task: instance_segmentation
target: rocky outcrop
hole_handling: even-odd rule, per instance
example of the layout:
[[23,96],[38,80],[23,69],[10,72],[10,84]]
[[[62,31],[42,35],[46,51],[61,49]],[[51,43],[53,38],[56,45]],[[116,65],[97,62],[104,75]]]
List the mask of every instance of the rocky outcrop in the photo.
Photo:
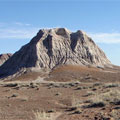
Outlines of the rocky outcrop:
[[51,69],[59,65],[65,64],[76,65],[87,65],[98,66],[103,67],[112,65],[111,64],[109,60],[108,60],[104,53],[94,42],[91,38],[86,35],[87,34],[80,30],[79,30],[76,32],[71,32],[65,28],[56,28],[52,29],[41,29],[33,39],[29,43],[24,46],[18,51],[4,64],[0,67],[0,77],[12,75],[16,73],[21,73],[26,71],[26,69],[33,69],[31,68],[38,69]]
[[6,53],[8,54],[0,54],[0,66],[13,55],[10,53]]

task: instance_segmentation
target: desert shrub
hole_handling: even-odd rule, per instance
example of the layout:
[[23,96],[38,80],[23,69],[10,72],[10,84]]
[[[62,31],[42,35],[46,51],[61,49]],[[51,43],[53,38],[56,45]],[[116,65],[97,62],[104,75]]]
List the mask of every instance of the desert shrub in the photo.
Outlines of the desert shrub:
[[83,96],[83,97],[87,97],[95,94],[95,92],[91,91],[86,91],[88,92],[84,95]]
[[104,101],[100,101],[96,102],[90,102],[92,103],[84,107],[90,108],[95,107],[95,108],[98,107],[104,107],[105,105]]
[[117,89],[112,90],[108,91],[110,92],[104,93],[100,96],[103,97],[104,101],[108,102],[110,104],[120,104],[120,91]]
[[97,82],[93,84],[93,87],[99,86],[103,84],[101,83]]
[[107,88],[118,87],[119,87],[119,84],[115,83],[106,83],[103,87]]
[[3,86],[5,87],[15,87],[19,85],[16,83],[8,83]]
[[91,99],[86,101],[88,102],[85,101],[84,103],[90,103],[86,105],[83,105],[84,108],[88,108],[97,107],[104,107],[106,103],[105,104],[105,100],[104,102],[103,99],[96,95]]
[[120,105],[120,91],[118,90],[114,90],[116,89],[112,90],[111,90],[105,93],[102,93],[98,94],[98,93],[94,95],[90,100],[89,98],[89,104],[87,105],[82,106],[84,107],[89,107],[87,108],[94,107],[103,107],[108,104]]

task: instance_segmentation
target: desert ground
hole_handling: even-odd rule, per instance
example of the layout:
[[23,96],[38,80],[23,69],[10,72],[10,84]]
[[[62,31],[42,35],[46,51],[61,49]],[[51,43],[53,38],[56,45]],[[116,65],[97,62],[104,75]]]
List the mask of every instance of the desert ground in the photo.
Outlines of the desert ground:
[[120,67],[108,68],[96,68],[88,66],[89,67],[77,66],[69,66],[61,66],[54,69],[48,73],[44,72],[42,73],[36,72],[26,73],[21,76],[8,81],[1,81],[0,84],[0,120],[120,120]]

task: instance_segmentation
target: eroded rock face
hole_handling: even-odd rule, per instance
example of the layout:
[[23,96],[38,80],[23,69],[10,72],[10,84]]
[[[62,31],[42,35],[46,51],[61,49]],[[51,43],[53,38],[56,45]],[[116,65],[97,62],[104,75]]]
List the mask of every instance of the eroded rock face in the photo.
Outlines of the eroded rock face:
[[8,54],[0,54],[0,66],[13,55],[10,53],[6,53]]
[[43,69],[43,68],[47,69],[51,69],[59,65],[65,64],[80,65],[87,65],[100,66],[102,67],[111,65],[110,61],[108,60],[104,53],[94,42],[91,38],[86,35],[87,34],[80,30],[79,30],[76,32],[71,32],[65,28],[55,28],[53,29],[41,29],[33,39],[28,44],[24,46],[9,59],[5,64],[0,67],[0,76],[12,75],[19,71],[25,71],[27,67],[28,68]]

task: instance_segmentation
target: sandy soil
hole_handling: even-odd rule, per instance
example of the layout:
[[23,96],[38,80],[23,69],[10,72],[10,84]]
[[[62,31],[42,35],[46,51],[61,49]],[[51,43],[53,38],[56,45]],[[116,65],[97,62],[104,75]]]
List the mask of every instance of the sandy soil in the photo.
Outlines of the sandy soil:
[[[0,84],[0,120],[120,120],[120,82],[120,71],[119,67],[112,69],[100,69],[84,67],[70,66],[62,66],[55,69],[47,75],[40,77],[40,74],[33,73],[28,74],[25,75],[16,79],[11,82],[9,81],[5,82],[1,81]],[[31,78],[29,82],[29,77]]]

